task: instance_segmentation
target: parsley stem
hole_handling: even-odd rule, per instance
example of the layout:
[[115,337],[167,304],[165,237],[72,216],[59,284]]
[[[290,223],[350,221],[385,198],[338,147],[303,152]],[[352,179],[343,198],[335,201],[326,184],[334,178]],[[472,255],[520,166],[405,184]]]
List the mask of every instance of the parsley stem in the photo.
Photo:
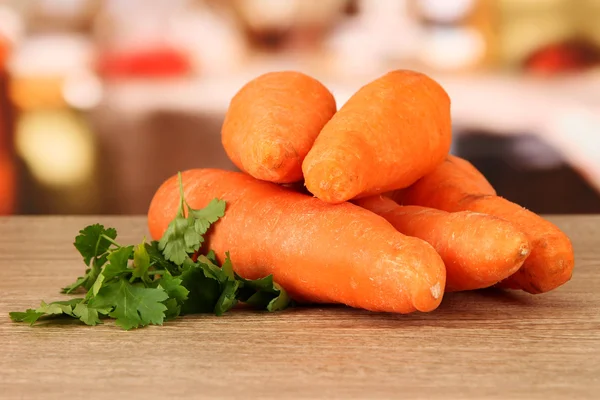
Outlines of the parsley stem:
[[121,248],[122,246],[120,245],[115,241],[111,238],[103,234],[102,233],[101,237],[117,247],[117,248]]
[[180,197],[178,215],[184,217],[184,191],[181,172],[178,172],[178,178]]

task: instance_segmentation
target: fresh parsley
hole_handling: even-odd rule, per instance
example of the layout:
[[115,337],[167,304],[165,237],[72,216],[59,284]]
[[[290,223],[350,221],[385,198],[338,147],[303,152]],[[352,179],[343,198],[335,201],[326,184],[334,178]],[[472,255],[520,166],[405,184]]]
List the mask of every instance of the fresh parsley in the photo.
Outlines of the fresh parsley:
[[224,314],[239,302],[270,311],[282,310],[290,304],[290,299],[285,290],[275,283],[271,276],[256,280],[245,280],[235,273],[229,254],[225,254],[224,264],[219,265],[216,254],[212,251],[199,255],[205,236],[211,225],[225,215],[226,203],[215,198],[204,209],[192,209],[185,200],[183,186],[180,175],[180,201],[178,213],[160,240],[136,245],[123,246],[117,242],[117,231],[99,224],[91,225],[80,231],[74,243],[86,266],[85,274],[74,282],[62,289],[62,293],[82,292],[86,296],[49,303],[41,302],[40,307],[22,312],[9,312],[12,321],[33,324],[39,321],[63,317],[75,318],[90,326],[101,324],[103,319],[112,318],[119,327],[127,330],[152,325],[162,325],[164,321],[188,314],[205,313]]
[[207,232],[211,225],[219,219],[224,216],[226,205],[224,201],[218,199],[214,199],[203,209],[197,210],[190,207],[185,200],[183,186],[181,183],[181,175],[179,175],[180,183],[180,201],[177,216],[169,225],[158,245],[166,259],[180,266],[190,254],[196,252],[200,247],[204,241],[203,235]]

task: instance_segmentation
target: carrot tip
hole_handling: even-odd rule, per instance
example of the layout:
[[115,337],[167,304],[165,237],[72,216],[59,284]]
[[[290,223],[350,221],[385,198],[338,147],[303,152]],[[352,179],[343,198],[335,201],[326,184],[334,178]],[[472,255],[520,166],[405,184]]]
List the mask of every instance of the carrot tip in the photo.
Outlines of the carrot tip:
[[280,145],[276,143],[269,143],[259,142],[252,150],[253,162],[269,170],[275,170],[281,167],[287,157],[286,150]]
[[438,307],[441,301],[444,292],[444,288],[440,282],[436,282],[433,286],[429,286],[423,285],[415,289],[412,294],[412,298],[413,306],[419,311],[424,312],[428,312],[432,311]]
[[432,295],[436,300],[439,299],[442,293],[442,291],[440,283],[439,282],[430,288],[430,290]]
[[320,163],[312,168],[311,172],[317,179],[306,178],[306,184],[309,191],[322,200],[331,203],[340,203],[350,199],[360,192],[357,188],[356,182],[358,177],[353,174],[345,168],[331,163]]

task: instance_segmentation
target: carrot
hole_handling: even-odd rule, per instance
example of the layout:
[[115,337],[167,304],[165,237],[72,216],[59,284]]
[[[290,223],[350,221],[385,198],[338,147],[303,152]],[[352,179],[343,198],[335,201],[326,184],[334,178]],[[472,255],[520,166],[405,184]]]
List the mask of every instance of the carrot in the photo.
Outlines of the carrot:
[[530,252],[529,243],[525,235],[509,222],[494,216],[467,211],[452,213],[430,208],[417,206],[401,206],[390,199],[382,196],[373,196],[367,198],[356,200],[356,204],[383,217],[400,232],[406,235],[420,238],[431,244],[440,255],[445,264],[447,273],[446,291],[458,291],[478,289],[491,286],[508,277],[519,269]]
[[[294,299],[305,302],[340,303],[369,310],[405,313],[416,311],[431,311],[439,305],[445,284],[445,270],[442,260],[432,247],[422,240],[405,236],[396,231],[386,220],[353,204],[330,205],[312,197],[291,191],[271,183],[259,181],[241,173],[207,169],[196,169],[182,173],[186,202],[193,208],[205,207],[212,198],[220,198],[227,202],[226,214],[211,229],[207,238],[207,245],[216,252],[222,263],[225,251],[229,251],[236,272],[245,278],[256,279],[272,274],[275,281],[285,288]],[[152,200],[148,215],[148,222],[151,235],[154,239],[160,238],[177,212],[179,197],[176,177],[172,177],[160,187]]]
[[387,195],[400,204],[419,205],[449,211],[459,211],[455,205],[472,195],[496,195],[496,192],[483,175],[469,162],[456,156],[448,155],[445,161],[439,165],[434,171],[424,177],[407,189],[393,192]]
[[447,160],[433,172],[420,180],[409,188],[391,193],[389,196],[401,204],[410,204],[430,207],[452,212],[465,210],[484,213],[503,218],[512,223],[525,234],[530,243],[531,253],[517,272],[499,284],[502,288],[521,289],[530,293],[540,293],[547,292],[569,281],[574,267],[574,254],[570,240],[557,226],[516,204],[496,195],[490,184],[469,162],[450,155]]
[[229,157],[238,168],[258,179],[281,183],[295,182],[302,180],[302,162],[320,131],[337,110],[334,96],[317,80],[299,72],[285,71],[264,74],[246,84],[233,98],[228,109],[222,129],[222,143]]
[[450,148],[451,138],[450,98],[439,84],[425,75],[412,71],[398,70],[389,73],[368,84],[355,93],[324,127],[305,159],[302,167],[307,188],[317,197],[327,202],[338,203],[354,198],[372,195],[409,186],[443,161]]

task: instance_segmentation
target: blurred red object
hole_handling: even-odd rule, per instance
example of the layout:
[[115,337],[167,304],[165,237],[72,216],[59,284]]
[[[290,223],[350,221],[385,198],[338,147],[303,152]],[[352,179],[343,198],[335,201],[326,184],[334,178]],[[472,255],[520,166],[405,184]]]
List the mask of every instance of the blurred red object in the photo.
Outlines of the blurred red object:
[[539,49],[530,55],[525,61],[525,69],[532,72],[547,75],[551,75],[569,72],[576,72],[590,68],[600,63],[600,50],[595,44],[582,40],[572,40],[564,42],[552,44]]
[[9,52],[8,46],[4,44],[1,37],[0,38],[0,69],[1,67],[2,69],[5,64],[8,57],[8,50]]
[[0,215],[9,215],[14,213],[15,209],[15,188],[16,184],[15,175],[15,169],[12,161],[5,152],[1,152],[0,155]]
[[5,65],[8,55],[10,49],[7,41],[4,41],[0,36],[0,215],[8,215],[14,213],[15,209],[15,195],[16,189],[15,166],[11,154],[12,150],[11,131],[10,105],[8,99],[7,91],[8,83],[8,76],[6,72]]
[[106,77],[171,77],[185,75],[191,71],[191,64],[187,56],[181,52],[177,50],[169,48],[156,48],[147,50],[106,52],[99,57],[98,64],[98,70],[100,74]]

